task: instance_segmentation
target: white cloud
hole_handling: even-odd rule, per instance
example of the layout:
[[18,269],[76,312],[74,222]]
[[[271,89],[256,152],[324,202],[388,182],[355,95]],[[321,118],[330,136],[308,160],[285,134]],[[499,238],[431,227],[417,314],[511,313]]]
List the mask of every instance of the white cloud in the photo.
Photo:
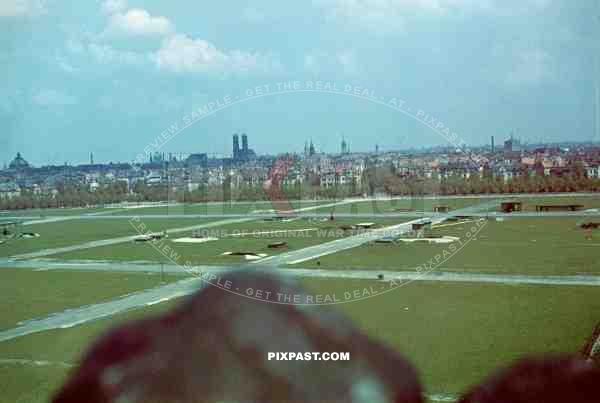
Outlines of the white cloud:
[[32,101],[37,104],[42,106],[63,105],[71,105],[77,103],[77,98],[55,90],[51,89],[42,89],[32,96]]
[[156,64],[160,69],[176,72],[198,72],[221,71],[229,72],[234,71],[267,70],[271,67],[270,58],[256,53],[246,52],[239,50],[220,50],[211,43],[205,40],[192,38],[186,35],[178,34],[165,38],[160,49],[152,56]]
[[109,18],[108,28],[109,32],[118,32],[136,36],[155,35],[166,35],[173,32],[173,25],[168,18],[161,16],[151,16],[150,13],[143,9],[134,8],[130,9],[125,12],[119,12],[112,14]]
[[[153,16],[146,10],[139,8],[128,8],[125,0],[106,0],[102,5],[102,10],[108,16],[107,25],[103,33],[93,38],[89,44],[73,43],[69,46],[72,51],[76,53],[88,52],[96,59],[102,63],[123,63],[127,64],[146,63],[153,63],[161,70],[180,73],[267,71],[279,70],[281,66],[269,56],[253,52],[248,52],[236,49],[230,50],[219,49],[209,41],[176,32],[174,24],[167,18],[162,16]],[[118,50],[113,44],[109,44],[110,39],[115,39],[115,34],[134,36],[149,36],[162,39],[157,45],[157,50],[140,52],[129,50]],[[248,13],[245,17],[253,19],[260,19],[262,14],[254,9],[247,9]]]
[[0,17],[30,16],[40,14],[45,12],[45,6],[44,1],[40,0],[0,0]]

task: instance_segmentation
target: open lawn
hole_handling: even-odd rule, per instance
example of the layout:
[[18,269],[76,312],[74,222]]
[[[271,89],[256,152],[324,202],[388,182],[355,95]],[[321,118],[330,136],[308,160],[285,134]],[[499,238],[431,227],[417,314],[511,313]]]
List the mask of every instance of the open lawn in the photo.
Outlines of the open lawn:
[[[470,241],[436,269],[446,271],[543,275],[600,274],[600,230],[593,230],[591,240],[586,239],[584,231],[577,226],[583,219],[573,218],[522,218],[500,221],[487,221],[475,238]],[[302,263],[302,267],[317,267],[317,261],[321,262],[319,268],[338,269],[412,270],[420,266],[431,266],[427,263],[438,255],[444,256],[444,251],[450,252],[449,244],[399,243],[393,244],[368,244]],[[466,234],[473,225],[465,224],[441,226],[432,230],[431,235],[449,235],[459,237],[463,243],[469,239]],[[456,249],[460,247],[460,243],[454,242]]]
[[357,214],[369,214],[373,213],[384,214],[396,213],[410,211],[433,211],[435,206],[447,206],[450,211],[472,206],[482,205],[487,202],[492,204],[487,207],[482,207],[482,211],[500,211],[500,202],[507,200],[518,200],[523,202],[523,211],[536,211],[535,206],[539,204],[577,204],[583,206],[581,209],[600,208],[600,197],[592,196],[537,196],[533,197],[527,196],[501,196],[497,197],[488,195],[451,198],[439,197],[440,198],[425,197],[417,195],[408,199],[404,198],[395,200],[383,199],[368,201],[359,201],[330,208],[321,208],[315,211],[321,213],[330,213],[333,209],[336,213]]
[[[366,220],[350,219],[339,219],[334,222],[300,219],[290,222],[256,221],[220,226],[206,230],[206,235],[219,238],[219,240],[202,243],[176,243],[172,241],[180,235],[172,235],[163,243],[127,243],[69,252],[53,255],[52,258],[61,259],[88,259],[138,261],[157,261],[170,262],[156,248],[162,249],[163,245],[167,245],[180,257],[175,262],[182,264],[188,261],[194,264],[225,264],[240,263],[245,261],[243,257],[235,256],[222,256],[223,252],[234,251],[249,251],[271,255],[302,248],[336,239],[341,235],[348,236],[353,233],[339,231],[339,226],[345,224],[356,224]],[[387,226],[397,224],[408,220],[403,218],[394,219],[371,219],[367,220],[382,226]],[[287,248],[279,249],[272,249],[267,246],[275,241],[284,241],[288,243]],[[301,229],[315,229],[319,231],[294,231]],[[268,233],[282,230],[290,231],[282,233]],[[190,234],[179,234],[183,237],[192,235]],[[234,236],[244,233],[248,236]],[[221,237],[222,233],[228,236]]]
[[[523,211],[536,211],[536,205],[566,205],[570,204],[581,205],[583,210],[584,209],[600,208],[600,196],[571,196],[567,197],[545,196],[536,196],[534,197],[524,197],[516,198],[506,197],[502,199],[502,201],[517,200],[523,202]],[[495,209],[499,211],[499,208]]]
[[[366,299],[334,306],[349,315],[360,328],[405,354],[418,369],[429,394],[456,394],[478,381],[495,369],[527,354],[578,351],[598,321],[600,306],[598,287],[574,286],[537,286],[413,281],[395,290]],[[500,221],[488,221],[471,241],[435,270],[466,272],[545,275],[600,274],[600,229],[591,232],[591,238],[577,226],[583,222],[600,222],[600,216],[590,218],[506,218]],[[0,343],[0,402],[46,402],[91,341],[108,327],[125,320],[162,311],[176,302],[170,301],[70,328],[32,334]],[[58,270],[40,271],[0,267],[0,304],[5,307],[0,314],[0,329],[12,328],[21,321],[111,299],[160,284],[161,274]],[[159,248],[169,245],[180,265],[189,260],[195,264],[232,264],[246,262],[242,257],[219,256],[226,251],[250,251],[272,255],[337,239],[340,225],[369,221],[384,226],[395,225],[413,218],[375,219],[356,218],[325,221],[302,219],[286,222],[255,220],[217,226],[203,232],[220,240],[203,243],[174,243],[175,238],[192,236],[191,231],[173,234],[153,245]],[[449,250],[449,244],[399,243],[393,244],[373,243],[318,258],[320,269],[413,270],[418,266],[428,266],[435,256]],[[10,241],[0,246],[0,257],[97,240],[139,234],[127,218],[99,220],[71,220],[27,226],[22,230],[40,233],[40,238]],[[167,259],[150,244],[129,242],[48,256],[59,259],[143,260],[168,263]],[[438,205],[446,205],[453,209],[489,202],[489,198],[421,200],[420,204],[406,200],[394,201],[362,202],[334,208],[337,213],[399,212],[403,210],[427,211]],[[388,283],[362,280],[310,278],[301,280],[314,294],[344,301],[346,292],[367,289],[381,290]],[[535,204],[582,204],[587,208],[600,207],[600,198],[584,197],[524,199],[524,210],[535,210]],[[143,222],[154,232],[214,222],[212,218],[176,219],[153,218]],[[430,236],[458,236],[463,244],[474,222],[448,222],[431,229]],[[114,214],[148,214],[183,213],[164,207],[123,210],[114,210]],[[200,214],[214,207],[207,205],[185,205],[183,214]],[[271,249],[266,246],[273,241],[288,241],[288,249]],[[317,268],[317,260],[301,262],[300,267]],[[269,202],[256,204],[252,209],[271,208]],[[164,281],[180,280],[181,276],[167,276]],[[314,212],[329,214],[332,208],[323,208]],[[248,204],[232,207],[236,214]],[[268,232],[281,230],[296,231],[285,234]],[[297,230],[313,228],[321,231],[301,232]],[[244,299],[243,303],[262,303]],[[316,305],[307,309],[325,309]]]
[[[370,299],[339,305],[359,327],[375,337],[385,341],[406,355],[419,369],[424,383],[430,393],[457,393],[479,380],[495,368],[527,354],[578,351],[597,323],[600,304],[596,287],[513,286],[501,285],[433,283],[415,282]],[[314,293],[342,295],[344,292],[379,284],[377,282],[326,280],[308,282]]]
[[[410,211],[433,211],[433,206],[447,206],[451,209],[457,209],[490,201],[492,199],[483,197],[455,198],[435,198],[420,196],[395,200],[383,199],[368,201],[358,199],[354,201],[338,205],[311,209],[310,212],[321,214],[330,214],[331,212],[349,214],[377,214],[396,213]],[[177,214],[232,214],[265,213],[274,208],[269,201],[250,202],[216,203],[203,204],[197,203],[145,208],[135,208],[115,210],[114,215],[131,215],[135,214],[142,215]],[[306,200],[308,201],[296,200],[291,202],[294,209],[310,208],[318,206],[328,205],[342,200]]]
[[[577,352],[597,321],[600,304],[595,287],[518,286],[414,282],[386,294],[337,306],[351,317],[357,325],[375,338],[382,340],[407,356],[418,369],[429,393],[457,393],[476,382],[500,365],[504,365],[521,356],[534,353]],[[9,380],[0,391],[0,402],[44,402],[68,371],[58,363],[75,363],[87,344],[108,326],[144,313],[165,309],[169,305],[164,303],[111,318],[68,329],[39,333],[0,343],[0,379]],[[382,282],[342,280],[311,280],[304,281],[313,294],[337,294],[373,286],[377,288]],[[16,364],[9,359],[49,361],[49,365]]]
[[[0,304],[3,308],[0,317],[0,329],[8,329],[16,326],[18,322],[85,305],[109,300],[136,291],[159,286],[161,282],[161,276],[157,274],[136,273],[86,272],[53,270],[49,271],[38,271],[27,269],[20,269],[0,268]],[[172,276],[162,276],[163,281],[171,281],[179,278]]]
[[[186,214],[191,215],[195,214],[204,215],[235,214],[266,213],[273,210],[274,208],[270,201],[257,201],[253,202],[243,201],[235,201],[229,202],[196,203],[191,203],[167,205],[158,207],[147,207],[120,209],[115,209],[113,215],[152,215],[175,214]],[[337,202],[340,200],[292,200],[290,203],[294,209],[309,208],[321,205]]]
[[47,209],[26,209],[4,210],[0,211],[0,219],[5,216],[18,216],[26,218],[29,217],[43,217],[66,216],[89,214],[105,214],[113,210],[108,208],[49,208]]
[[[55,390],[59,387],[66,378],[73,366],[89,344],[109,327],[144,316],[165,311],[173,306],[175,301],[151,306],[117,315],[110,318],[64,330],[54,330],[34,335],[35,340],[30,340],[28,336],[0,343],[0,403],[47,403]],[[63,361],[49,360],[37,358],[30,358],[36,354],[28,354],[23,350],[38,343],[46,344],[45,348],[41,344],[38,351],[45,349],[47,353],[46,357],[64,356]],[[59,341],[60,345],[52,345],[52,341]]]
[[[10,239],[0,245],[0,258],[38,250],[73,245],[89,241],[99,240],[139,234],[127,217],[122,219],[92,220],[71,220],[23,226],[21,230],[25,232],[32,232],[40,234],[39,238],[23,239]],[[199,218],[187,219],[155,219],[145,222],[147,229],[157,232],[170,229],[204,224],[210,222],[210,219]]]
[[477,205],[491,201],[491,199],[474,197],[473,198],[441,199],[425,197],[416,195],[412,198],[394,199],[396,200],[383,199],[368,201],[358,201],[348,204],[326,208],[320,208],[315,212],[320,213],[330,213],[332,210],[339,214],[387,214],[400,213],[410,211],[433,211],[435,206],[446,206],[451,210]]
[[[409,210],[422,211],[432,211],[434,206],[448,206],[451,210],[479,204],[493,200],[499,203],[490,210],[498,210],[500,201],[509,200],[520,200],[524,202],[523,207],[525,211],[535,211],[535,204],[580,204],[587,208],[600,208],[600,197],[592,196],[514,196],[509,195],[499,196],[488,195],[473,195],[466,197],[449,197],[416,196],[393,200],[384,198],[373,201],[365,201],[357,200],[347,204],[334,207],[326,207],[313,210],[318,213],[330,213],[332,209],[339,213],[381,213],[400,212]],[[269,201],[235,201],[231,202],[187,203],[169,205],[164,205],[148,207],[137,207],[131,203],[129,207],[95,208],[60,208],[42,209],[8,210],[0,211],[0,220],[3,216],[44,217],[82,215],[92,214],[123,215],[153,215],[176,214],[245,214],[255,212],[265,212],[274,208]],[[298,209],[330,204],[341,200],[290,200],[293,208]]]

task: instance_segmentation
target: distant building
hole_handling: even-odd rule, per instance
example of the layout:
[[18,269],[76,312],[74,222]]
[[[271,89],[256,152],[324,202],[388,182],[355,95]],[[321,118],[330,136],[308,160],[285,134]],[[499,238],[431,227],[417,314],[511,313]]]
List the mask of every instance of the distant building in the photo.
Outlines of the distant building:
[[152,153],[154,154],[150,154],[149,158],[149,162],[152,163],[161,163],[164,161],[166,161],[164,153],[156,152]]
[[233,159],[238,161],[240,153],[239,140],[239,136],[238,134],[234,134],[233,137],[233,151],[232,149]]
[[510,213],[516,211],[521,211],[522,209],[522,202],[518,201],[502,201],[501,204],[500,208],[502,212],[506,213]]
[[246,134],[242,134],[242,147],[240,150],[239,143],[239,137],[236,133],[233,136],[233,162],[239,163],[240,162],[245,162],[251,160],[256,160],[256,154],[253,150],[248,148],[248,137]]
[[9,199],[15,197],[20,196],[21,192],[20,188],[16,183],[12,182],[7,182],[9,183],[0,183],[0,199]]
[[150,174],[145,177],[145,181],[146,185],[150,186],[157,185],[161,184],[161,183],[163,179],[160,173],[155,172],[151,172]]
[[600,169],[598,165],[599,164],[593,163],[595,164],[586,164],[585,169],[587,178],[600,178]]
[[243,154],[247,154],[248,152],[248,138],[246,134],[242,134],[242,152]]
[[341,154],[344,155],[349,153],[349,150],[348,145],[344,138],[342,138],[341,147]]
[[513,140],[511,136],[510,138],[504,141],[504,152],[507,153],[511,153],[513,150]]
[[188,167],[207,167],[208,163],[207,153],[196,153],[198,154],[193,154],[189,155],[185,162]]
[[11,169],[24,169],[29,167],[29,165],[27,161],[21,156],[20,152],[18,152],[15,158],[10,162],[9,167]]

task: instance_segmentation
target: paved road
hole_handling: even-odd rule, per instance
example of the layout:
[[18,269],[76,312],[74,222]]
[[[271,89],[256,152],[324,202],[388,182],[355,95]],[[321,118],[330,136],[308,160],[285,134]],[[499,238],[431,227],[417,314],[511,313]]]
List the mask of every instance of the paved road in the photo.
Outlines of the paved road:
[[43,217],[7,217],[8,219],[15,220],[21,220],[24,218],[35,218],[20,223],[25,226],[39,224],[52,223],[73,220],[78,219],[83,216],[61,216]]
[[357,247],[363,244],[392,235],[393,234],[397,236],[408,232],[412,229],[412,225],[418,223],[430,222],[433,224],[438,224],[453,216],[469,214],[483,209],[487,209],[493,202],[487,202],[476,206],[472,206],[460,209],[444,214],[438,214],[434,216],[424,217],[410,221],[391,226],[375,229],[368,232],[336,240],[273,256],[254,261],[254,264],[266,264],[273,265],[296,264],[341,251]]
[[[274,214],[259,213],[250,213],[246,214],[236,213],[228,214],[154,214],[132,215],[94,216],[71,216],[57,217],[41,220],[27,221],[22,224],[26,225],[55,222],[78,219],[79,220],[119,220],[139,218],[143,220],[164,219],[222,219],[251,218],[256,220],[268,218],[272,218]],[[507,213],[491,211],[482,211],[469,213],[469,215],[480,217],[528,218],[549,218],[572,217],[596,217],[600,216],[600,209],[588,209],[579,211],[537,212],[530,211]],[[371,218],[375,219],[390,218],[434,217],[442,214],[431,211],[410,211],[408,212],[394,212],[384,213],[380,212],[368,213],[335,213],[335,218]],[[329,218],[331,213],[311,213],[309,214],[297,214],[302,218]],[[18,217],[6,217],[11,220],[18,219]]]
[[[417,197],[409,196],[356,198],[345,199],[331,203],[297,209],[296,212],[306,211],[338,205],[361,202],[384,202],[392,200],[411,200],[415,199],[432,200],[475,199],[496,199],[509,198],[514,199],[536,197],[599,197],[600,193],[517,193],[513,194],[492,194],[470,195],[421,196]],[[247,217],[250,215],[242,214],[157,214],[127,215],[109,216],[115,211],[107,211],[77,215],[44,217],[45,216],[11,216],[11,210],[0,211],[0,218],[10,220],[16,220],[29,219],[22,224],[27,225],[78,219],[117,219],[138,217],[151,218],[199,218],[204,217],[227,218]],[[155,203],[147,205],[116,205],[112,207],[116,210],[134,210],[138,208],[157,207],[177,207],[183,205],[182,203]],[[267,201],[238,201],[232,205],[271,204]],[[556,212],[541,214],[524,212],[525,217],[532,213],[534,217],[547,215],[562,216],[566,213]],[[414,216],[418,216],[419,212],[382,214],[386,216]],[[354,215],[337,214],[338,217],[377,217],[377,214]],[[197,205],[222,205],[224,202],[209,202],[207,203],[195,203],[185,204],[186,206]],[[293,200],[292,202],[310,203],[317,202],[324,202],[324,200]],[[251,214],[257,218],[273,215],[265,214]],[[566,214],[566,216],[582,214],[586,212],[575,212],[575,214]],[[520,213],[513,213],[509,216],[519,217]],[[318,216],[328,216],[326,215],[314,215]]]
[[[86,260],[63,260],[48,258],[20,260],[16,260],[12,258],[0,258],[0,270],[3,268],[12,268],[35,269],[35,271],[62,270],[85,271],[103,271],[126,272],[139,272],[160,273],[162,267],[166,273],[175,273],[182,272],[181,268],[174,264],[169,264],[161,265],[160,263],[145,261],[120,261]],[[202,267],[218,269],[221,266],[202,266]]]
[[[29,320],[12,329],[0,331],[0,342],[16,338],[33,333],[54,329],[61,329],[73,327],[85,323],[104,318],[143,306],[148,306],[161,303],[190,294],[208,284],[199,278],[191,277],[177,282],[127,295],[111,301],[71,309],[42,318]],[[376,276],[380,274],[384,276],[382,281],[394,279],[399,283],[405,284],[411,281],[431,281],[504,284],[519,285],[600,286],[600,276],[538,276],[440,272],[434,271],[423,275],[416,272],[402,272],[362,270],[325,270],[303,269],[287,269],[278,271],[281,276],[299,278],[357,279],[376,280]],[[219,276],[232,269],[227,267],[210,267],[207,271]],[[256,267],[257,271],[273,272],[271,268]]]
[[[276,272],[281,275],[295,277],[375,280],[380,273],[385,279],[398,278],[405,280],[491,283],[512,284],[560,285],[593,286],[600,286],[600,275],[533,275],[503,274],[468,272],[451,272],[434,270],[424,274],[420,274],[413,270],[396,271],[372,269],[319,269],[289,266]],[[156,273],[179,274],[183,276],[192,276],[178,265],[143,262],[79,261],[34,260],[20,261],[13,261],[9,259],[0,259],[0,268],[14,268],[35,269],[35,271],[63,270],[82,271],[140,272],[145,273]],[[267,273],[273,273],[273,268],[269,266],[251,265],[246,263],[235,266],[215,265],[201,265],[193,267],[199,271],[211,272],[217,275],[234,270],[246,270],[263,271]]]
[[[39,258],[55,254],[69,252],[79,250],[130,242],[140,235],[140,234],[108,239],[91,241],[79,244],[56,248],[52,248],[16,255],[12,258],[19,260]],[[246,214],[241,217],[221,220],[190,226],[171,229],[167,229],[169,234],[187,232],[198,229],[209,228],[231,224],[252,221],[257,219]],[[331,207],[346,204],[351,202],[351,200],[346,200],[320,206],[312,206],[298,209],[299,212],[308,211],[322,207]]]
[[294,268],[279,271],[284,276],[288,275],[294,277],[340,279],[350,279],[373,280],[378,279],[377,275],[383,275],[383,280],[400,279],[404,283],[411,281],[433,281],[471,283],[488,283],[522,285],[548,285],[571,286],[600,286],[600,276],[586,275],[544,276],[476,273],[446,272],[434,270],[425,274],[414,271],[385,271],[363,270],[344,270],[298,269]]
[[[178,282],[128,295],[112,301],[72,309],[43,318],[28,321],[15,328],[0,332],[0,341],[8,340],[25,335],[50,329],[66,328],[113,315],[141,306],[156,304],[189,294],[206,283],[197,278],[189,278]],[[415,272],[377,272],[384,275],[384,279],[400,275],[400,279],[407,280],[481,282],[516,284],[588,285],[598,286],[600,277],[588,276],[516,276],[457,273],[438,273],[422,276]],[[284,254],[272,260],[263,258],[258,264],[246,266],[260,270],[273,271],[273,265],[287,263],[297,263],[357,246],[374,239],[384,236],[392,230],[407,231],[412,223],[428,220],[428,217],[414,221],[371,231],[369,236],[359,235],[333,241]],[[309,269],[289,268],[277,271],[285,276],[323,278],[350,278],[373,279],[376,272],[368,271],[313,270]],[[440,222],[455,214],[465,214],[486,207],[481,205],[463,209],[431,219],[433,223]],[[209,269],[216,273],[229,269],[226,267],[213,268]],[[113,265],[110,263],[94,263],[96,267]],[[2,265],[14,263],[8,259],[4,259]],[[34,264],[37,262],[22,262]]]
[[[162,264],[154,262],[126,261],[76,260],[39,259],[31,260],[15,260],[8,258],[0,258],[0,271],[4,268],[14,268],[33,269],[37,271],[63,270],[80,271],[95,271],[155,273],[179,274],[183,276],[191,275],[176,264]],[[579,274],[575,275],[514,275],[477,272],[462,272],[458,271],[442,272],[436,270],[427,274],[422,281],[460,281],[520,283],[524,284],[529,281],[533,284],[564,285],[597,285],[600,280],[600,275]],[[319,269],[297,266],[287,266],[278,271],[284,275],[308,277],[375,279],[380,273],[388,278],[397,275],[410,279],[416,278],[416,273],[410,270],[400,271],[372,268],[367,270],[359,269]],[[216,273],[227,272],[233,270],[262,270],[273,273],[272,265],[263,266],[250,263],[242,263],[238,265],[196,265],[194,269]]]
[[[69,252],[79,250],[130,242],[139,236],[139,234],[133,235],[108,239],[91,241],[79,244],[56,248],[43,249],[38,251],[21,254],[13,256],[13,258],[18,260],[38,258],[55,254]],[[176,228],[172,229],[168,229],[168,233],[171,234],[191,231],[197,229],[208,228],[230,224],[251,221],[253,218],[238,218],[236,219],[230,219],[214,221],[202,224],[198,224],[191,226]]]
[[175,283],[135,293],[107,302],[90,305],[68,310],[42,318],[29,320],[12,329],[0,331],[0,342],[35,333],[53,329],[64,329],[124,312],[137,307],[160,303],[192,293],[204,284],[201,279],[189,278]]
[[[480,205],[467,207],[445,214],[439,214],[432,217],[425,217],[399,224],[382,228],[340,239],[269,257],[255,261],[254,263],[262,265],[266,264],[271,265],[295,264],[356,247],[368,242],[388,236],[392,233],[399,235],[410,231],[413,223],[430,222],[434,224],[440,223],[455,215],[466,214],[487,208],[493,202],[488,202]],[[92,241],[81,244],[59,248],[49,249],[14,256],[13,260],[22,260],[39,258],[54,254],[132,241],[137,236],[128,236],[112,239]],[[185,232],[193,229],[213,227],[231,223],[253,220],[250,218],[240,218],[239,221],[219,221],[188,227],[176,229],[170,229],[169,233]],[[303,209],[308,210],[319,207],[314,206]],[[351,201],[340,202],[345,204]],[[338,206],[341,203],[333,203]]]

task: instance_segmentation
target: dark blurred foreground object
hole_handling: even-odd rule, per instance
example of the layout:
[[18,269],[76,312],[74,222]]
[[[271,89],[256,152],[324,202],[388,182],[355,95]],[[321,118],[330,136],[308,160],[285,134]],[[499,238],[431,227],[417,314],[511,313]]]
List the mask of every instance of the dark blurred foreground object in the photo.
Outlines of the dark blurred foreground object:
[[[264,275],[249,273],[235,273],[222,277],[220,284],[230,283],[230,289],[261,291],[262,301],[246,298],[211,285],[199,291],[177,309],[162,316],[126,324],[107,333],[92,346],[68,381],[53,399],[54,403],[99,403],[118,402],[137,403],[162,402],[193,403],[200,402],[292,402],[297,403],[320,402],[423,403],[422,390],[415,371],[410,363],[393,350],[373,341],[337,312],[320,307],[279,304],[277,294],[302,295],[300,288]],[[350,352],[349,361],[268,360],[268,352]]]
[[564,356],[556,356],[554,357],[530,358],[519,361],[508,368],[500,371],[488,379],[461,398],[457,403],[600,403],[600,368],[585,360],[578,357]]

